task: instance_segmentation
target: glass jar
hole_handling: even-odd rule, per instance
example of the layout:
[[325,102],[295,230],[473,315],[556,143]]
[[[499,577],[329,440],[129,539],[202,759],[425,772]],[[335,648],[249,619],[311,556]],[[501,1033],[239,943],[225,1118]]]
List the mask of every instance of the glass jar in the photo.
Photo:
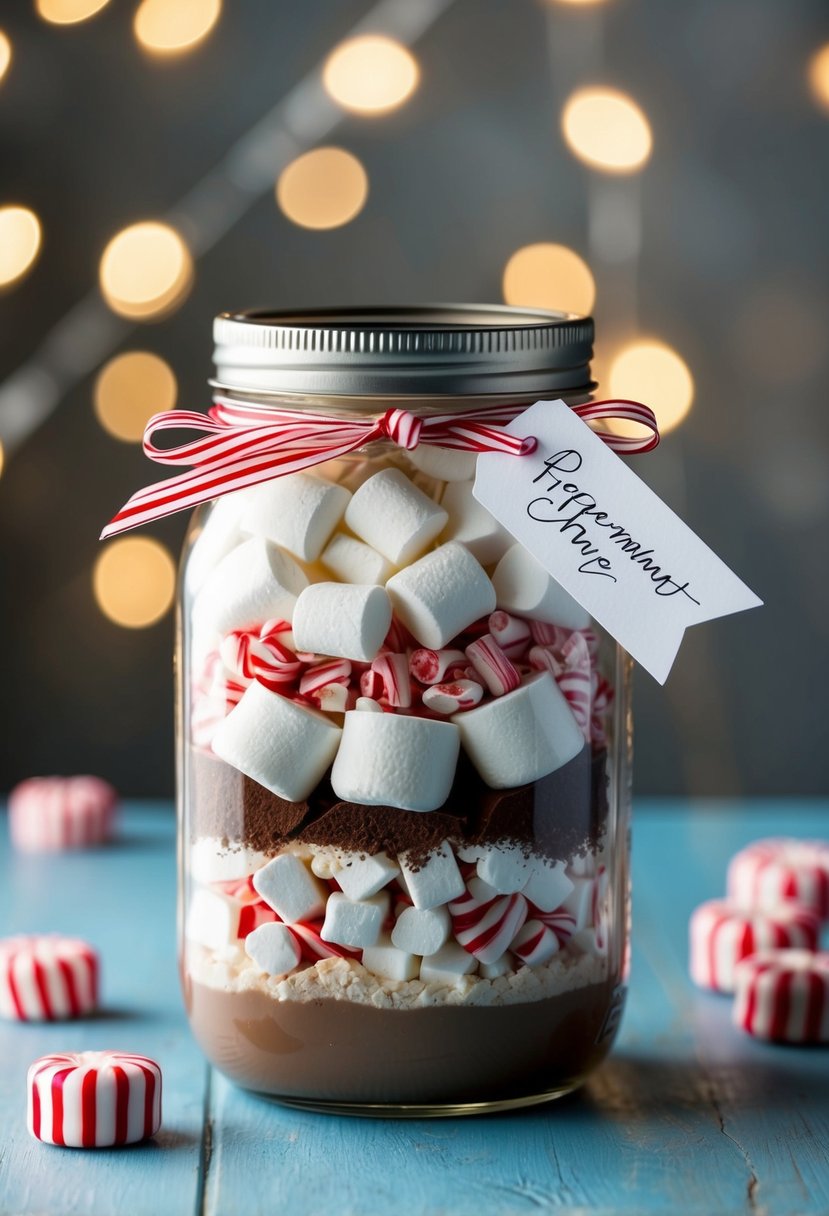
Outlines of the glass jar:
[[[225,496],[196,514],[185,551],[179,613],[179,795],[181,846],[181,976],[192,1029],[211,1062],[240,1085],[307,1107],[382,1113],[448,1114],[502,1109],[551,1099],[577,1087],[609,1051],[623,1005],[627,926],[630,722],[628,657],[471,496],[475,454],[422,445],[411,450],[385,439],[341,458]],[[571,405],[590,397],[591,319],[507,308],[454,306],[319,314],[240,314],[216,319],[217,397],[363,419],[397,406],[421,415],[564,397]]]

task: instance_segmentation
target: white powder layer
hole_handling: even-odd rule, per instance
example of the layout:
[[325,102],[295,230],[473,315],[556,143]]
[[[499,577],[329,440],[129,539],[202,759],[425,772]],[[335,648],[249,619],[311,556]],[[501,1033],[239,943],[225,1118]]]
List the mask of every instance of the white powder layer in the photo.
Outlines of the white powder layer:
[[278,1002],[304,1002],[322,999],[344,1000],[383,1009],[423,1008],[433,1006],[498,1006],[539,1001],[607,980],[610,966],[606,957],[565,952],[539,967],[521,966],[518,970],[492,980],[474,975],[462,976],[451,986],[419,980],[389,981],[372,974],[357,960],[342,958],[328,958],[283,977],[270,977],[260,971],[239,947],[229,947],[221,953],[188,943],[188,970],[193,980],[211,988],[230,993],[258,992]]

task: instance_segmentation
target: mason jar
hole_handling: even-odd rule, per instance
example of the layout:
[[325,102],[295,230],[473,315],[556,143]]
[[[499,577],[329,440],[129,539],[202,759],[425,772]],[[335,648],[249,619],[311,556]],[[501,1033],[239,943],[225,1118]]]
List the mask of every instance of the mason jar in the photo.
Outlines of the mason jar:
[[[240,1085],[306,1107],[386,1114],[475,1113],[546,1101],[577,1088],[609,1052],[625,993],[631,728],[628,657],[473,496],[476,453],[416,441],[417,420],[441,414],[471,420],[481,408],[564,398],[570,406],[590,399],[593,321],[569,314],[480,305],[283,314],[257,311],[221,315],[215,322],[215,400],[295,430],[294,447],[280,449],[281,475],[223,496],[195,513],[181,573],[178,641],[181,976],[191,1028],[211,1063]],[[300,471],[285,471],[310,416],[330,419],[321,462]],[[345,427],[385,417],[398,409],[399,428],[350,452],[337,451]]]

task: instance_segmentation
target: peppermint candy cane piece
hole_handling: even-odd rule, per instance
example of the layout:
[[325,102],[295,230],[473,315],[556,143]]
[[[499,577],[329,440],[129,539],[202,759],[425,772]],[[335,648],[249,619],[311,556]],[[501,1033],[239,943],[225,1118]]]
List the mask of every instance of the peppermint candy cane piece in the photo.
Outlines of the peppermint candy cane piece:
[[250,665],[253,677],[271,691],[282,692],[287,686],[294,685],[299,678],[305,663],[286,643],[287,632],[280,627],[286,623],[282,621],[267,622],[262,628],[258,639],[253,639],[250,644]]
[[[409,663],[406,653],[383,653],[372,661],[371,671],[381,682],[381,695],[392,707],[403,708],[410,708],[412,704],[412,689],[409,671]],[[362,694],[374,696],[375,692]]]
[[539,671],[548,671],[556,680],[564,672],[564,665],[553,647],[545,645],[536,645],[530,648],[527,657],[530,668]]
[[96,951],[84,941],[57,935],[30,935],[0,939],[0,1016],[16,1021],[44,1021],[63,1020],[88,1014],[98,1008],[99,960]]
[[71,777],[40,777],[27,779],[12,790],[9,799],[9,823],[12,842],[19,851],[32,852],[58,851],[94,846],[108,841],[112,836],[118,797],[113,787],[102,779],[92,776]]
[[301,695],[311,697],[327,686],[336,683],[347,685],[351,677],[353,667],[348,659],[332,659],[314,664],[306,669],[299,681],[299,691]]
[[360,951],[322,940],[321,934],[323,920],[315,920],[307,922],[293,922],[289,928],[294,935],[300,947],[302,957],[306,962],[315,963],[322,959],[337,957],[360,958]]
[[735,1000],[732,1019],[736,1025],[757,1038],[777,1042],[807,1044],[829,1043],[829,953],[784,949],[758,952],[738,963],[735,972]]
[[465,668],[467,664],[466,656],[463,651],[455,649],[436,650],[425,648],[418,648],[412,652],[409,662],[410,674],[422,684],[433,685],[443,682],[448,676],[449,669],[459,665]]
[[466,892],[448,905],[452,921],[453,935],[461,946],[483,963],[491,963],[503,955],[527,919],[528,907],[526,899],[520,893],[501,896],[480,879],[473,879],[468,883]]
[[471,680],[460,680],[456,682],[433,685],[425,690],[422,697],[423,705],[437,713],[446,715],[472,708],[481,702],[484,694],[483,686]]
[[475,670],[483,680],[493,696],[499,697],[519,687],[521,680],[520,673],[490,633],[486,634],[466,647],[466,655]]
[[564,695],[587,743],[591,741],[591,675],[589,667],[586,671],[580,668],[572,669],[566,669],[559,674],[557,681],[558,687]]
[[538,966],[550,960],[560,949],[560,941],[555,932],[537,919],[527,920],[510,945],[510,950],[527,966]]
[[713,900],[702,904],[693,912],[690,923],[690,974],[695,983],[701,987],[729,993],[734,991],[736,965],[742,959],[762,949],[792,947],[815,950],[818,942],[819,921],[812,912],[793,905],[781,905],[772,911],[746,910],[729,900]]
[[613,687],[605,678],[597,673],[594,668],[591,675],[591,702],[590,741],[598,747],[605,746],[607,741],[606,726],[606,715],[613,702],[615,694]]
[[530,914],[533,921],[540,923],[548,929],[555,935],[560,947],[564,946],[573,936],[577,928],[576,917],[569,912],[563,906],[551,912],[545,912],[530,904]]
[[729,897],[744,906],[769,909],[791,902],[812,910],[823,920],[829,919],[829,845],[826,841],[781,837],[763,839],[752,843],[734,856],[728,866],[727,889]]
[[45,1143],[76,1148],[111,1147],[139,1142],[155,1134],[161,1126],[161,1070],[156,1062],[144,1056],[111,1051],[88,1051],[79,1053],[61,1053],[41,1057],[30,1066],[27,1079],[28,1099],[27,1128],[35,1138]]
[[222,663],[229,673],[249,683],[255,676],[251,661],[251,643],[258,638],[254,631],[244,630],[234,630],[224,636],[220,643],[218,652]]
[[531,620],[529,624],[532,638],[535,643],[542,646],[548,646],[559,652],[573,631],[557,625],[541,621]]
[[519,659],[524,656],[531,644],[532,638],[530,624],[522,618],[513,616],[504,611],[498,610],[491,614],[488,620],[488,631],[507,656],[512,659]]

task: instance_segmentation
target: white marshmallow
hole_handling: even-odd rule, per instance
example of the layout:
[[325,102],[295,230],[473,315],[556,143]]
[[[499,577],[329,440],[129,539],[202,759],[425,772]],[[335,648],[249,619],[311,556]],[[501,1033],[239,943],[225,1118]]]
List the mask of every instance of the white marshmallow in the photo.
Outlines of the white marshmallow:
[[414,449],[406,452],[407,457],[416,469],[438,480],[447,482],[470,481],[475,478],[477,453],[454,450],[426,444],[420,444]]
[[444,804],[451,790],[459,751],[459,735],[452,723],[396,714],[376,713],[355,710],[346,713],[340,746],[331,772],[331,783],[339,799],[370,805],[388,805],[412,811],[434,811]]
[[223,558],[207,577],[193,604],[193,623],[197,633],[207,628],[223,634],[233,629],[251,628],[273,618],[290,619],[299,594],[307,585],[307,578],[293,559],[269,542],[258,538],[251,538],[235,548]]
[[560,861],[554,863],[534,856],[530,861],[530,877],[522,890],[525,897],[543,912],[552,912],[562,905],[573,890],[573,883],[565,872],[564,863]]
[[463,545],[451,540],[394,575],[386,585],[395,610],[405,626],[423,646],[438,650],[474,621],[489,614],[494,609],[496,601],[494,588],[481,565]]
[[190,847],[188,855],[190,875],[195,880],[202,883],[225,882],[243,879],[265,864],[268,857],[263,853],[240,847],[226,846],[219,837],[199,837]]
[[576,951],[597,958],[606,957],[608,951],[605,939],[598,934],[595,928],[586,928],[573,934],[569,943],[570,947]]
[[583,735],[564,696],[550,674],[545,672],[532,677],[513,692],[453,716],[452,721],[458,725],[463,746],[484,781],[492,788],[508,788],[529,783],[558,769],[575,757],[584,745]]
[[245,507],[246,491],[237,492],[222,496],[212,504],[209,513],[190,550],[187,560],[185,583],[188,593],[195,596],[210,573],[223,558],[244,539],[238,525]]
[[399,867],[382,852],[368,857],[355,853],[343,855],[336,873],[336,878],[343,892],[350,900],[363,900],[374,896],[400,873]]
[[420,965],[420,958],[394,946],[388,936],[383,935],[377,944],[363,950],[362,964],[368,971],[382,978],[393,981],[407,981],[418,977]]
[[325,850],[313,854],[310,861],[310,866],[312,873],[324,881],[336,876],[341,864],[340,855]]
[[446,538],[462,543],[482,565],[489,565],[499,561],[510,547],[515,544],[515,538],[472,496],[472,483],[457,481],[447,485],[440,504],[449,513],[449,522],[446,532]]
[[500,894],[511,894],[522,890],[530,877],[531,871],[529,862],[522,849],[516,846],[489,846],[477,862],[477,876]]
[[355,709],[360,712],[383,713],[383,709],[379,702],[369,697],[357,697],[355,704]]
[[392,943],[400,949],[419,956],[430,956],[436,954],[447,942],[451,928],[451,919],[445,906],[429,909],[405,908],[400,914],[396,921],[391,934]]
[[406,565],[423,552],[445,527],[448,517],[446,512],[411,482],[401,470],[394,468],[385,468],[362,484],[354,494],[346,509],[345,518],[348,527],[359,537],[381,553],[396,566]]
[[388,913],[389,903],[388,893],[382,892],[367,899],[354,901],[338,891],[328,897],[325,909],[325,919],[320,934],[322,940],[356,949],[364,949],[375,945],[379,939],[384,921]]
[[279,796],[290,801],[300,801],[308,796],[321,779],[337,752],[342,731],[332,720],[316,710],[300,706],[254,682],[245,692],[238,704],[220,724],[213,738],[213,750],[219,757]]
[[575,931],[579,932],[587,928],[592,924],[593,911],[593,897],[595,882],[591,877],[573,877],[572,882],[572,889],[561,902],[561,906],[575,918]]
[[591,622],[590,614],[558,583],[546,571],[522,545],[514,544],[499,561],[492,578],[499,608],[533,619],[555,624],[571,629],[587,628]]
[[185,935],[188,940],[195,942],[209,949],[214,949],[234,943],[238,937],[239,916],[240,904],[214,891],[199,887],[193,891],[188,911],[185,928]]
[[271,976],[281,976],[287,974],[298,966],[301,960],[301,947],[286,925],[273,922],[261,925],[250,933],[245,940],[246,953],[261,970]]
[[288,923],[312,919],[320,916],[325,909],[328,890],[309,870],[303,862],[294,855],[285,853],[277,856],[255,874],[252,885],[262,898],[282,920]]
[[479,974],[484,978],[492,980],[507,974],[515,969],[515,964],[508,950],[492,963],[480,963],[479,968]]
[[398,858],[401,868],[401,877],[416,909],[432,909],[456,899],[466,891],[464,881],[448,842],[444,841],[438,848],[430,854],[425,863],[419,868],[413,869],[405,854]]
[[392,611],[389,597],[383,588],[375,586],[351,585],[333,582],[320,582],[308,586],[297,599],[292,622],[292,630],[298,651],[370,662],[379,652],[391,624]]
[[300,472],[271,480],[248,491],[248,501],[240,522],[242,533],[263,537],[287,550],[302,561],[315,562],[331,534],[343,515],[351,496],[348,490],[306,473]]
[[455,853],[457,858],[462,861],[469,863],[476,863],[486,852],[489,846],[481,844],[463,844],[455,847]]
[[394,571],[395,567],[377,550],[354,538],[343,534],[337,534],[331,540],[321,555],[321,563],[342,582],[369,585],[383,585]]
[[420,977],[423,982],[454,986],[465,976],[475,971],[478,965],[477,959],[453,941],[446,944],[435,954],[422,960],[420,970]]

